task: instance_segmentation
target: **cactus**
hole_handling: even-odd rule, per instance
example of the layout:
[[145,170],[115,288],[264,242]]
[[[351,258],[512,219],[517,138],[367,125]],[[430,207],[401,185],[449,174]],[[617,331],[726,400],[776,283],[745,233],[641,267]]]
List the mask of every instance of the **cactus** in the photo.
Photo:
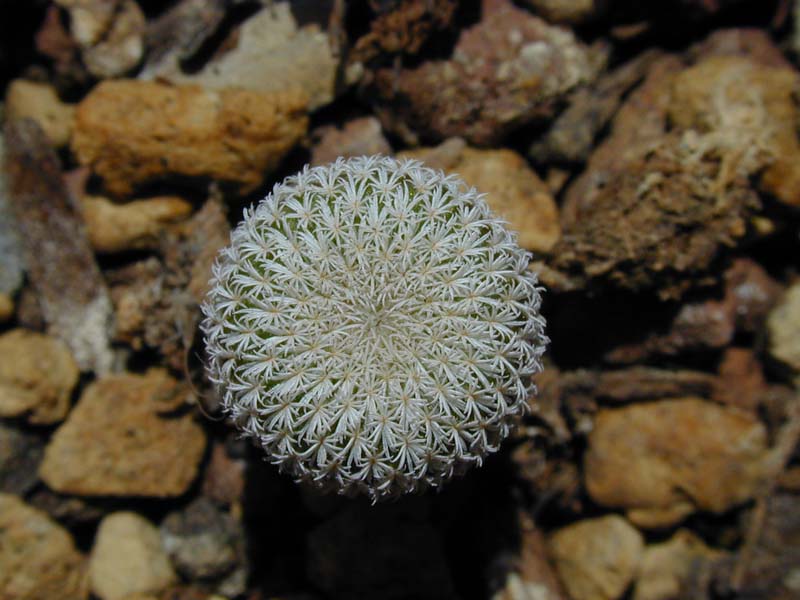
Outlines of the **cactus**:
[[547,340],[539,311],[541,295],[536,276],[528,270],[529,257],[473,187],[415,161],[381,157],[359,157],[304,170],[281,183],[253,209],[247,211],[216,260],[210,291],[203,306],[209,377],[217,387],[223,409],[241,431],[264,448],[269,460],[299,479],[346,494],[365,493],[374,501],[441,484],[496,450],[525,409]]

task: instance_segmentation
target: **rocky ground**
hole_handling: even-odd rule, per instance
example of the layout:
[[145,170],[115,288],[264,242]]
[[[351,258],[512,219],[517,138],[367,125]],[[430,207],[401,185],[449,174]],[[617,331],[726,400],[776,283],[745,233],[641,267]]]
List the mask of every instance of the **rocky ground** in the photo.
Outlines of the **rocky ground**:
[[[800,71],[800,9],[786,0],[518,0],[334,0],[327,1],[179,0],[35,0],[25,3],[0,2],[0,81],[3,95],[0,186],[0,600],[439,599],[548,600],[787,599],[800,597]],[[433,493],[383,504],[319,495],[280,474],[221,420],[202,370],[203,344],[196,326],[212,259],[245,208],[302,165],[374,152],[410,156],[463,176],[518,233],[547,289],[544,310],[552,342],[530,415],[487,465]]]

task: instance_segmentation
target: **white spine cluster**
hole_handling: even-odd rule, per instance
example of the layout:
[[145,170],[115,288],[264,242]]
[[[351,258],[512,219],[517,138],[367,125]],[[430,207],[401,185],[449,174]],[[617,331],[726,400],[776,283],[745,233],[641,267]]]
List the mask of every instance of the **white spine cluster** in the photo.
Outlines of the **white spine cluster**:
[[347,493],[365,492],[374,500],[440,484],[497,449],[516,417],[525,411],[546,342],[536,276],[527,270],[529,258],[474,188],[414,161],[380,157],[361,157],[305,170],[279,184],[254,210],[248,211],[215,263],[211,290],[203,307],[210,378],[218,387],[224,409],[245,435],[259,441],[271,460],[298,478]]

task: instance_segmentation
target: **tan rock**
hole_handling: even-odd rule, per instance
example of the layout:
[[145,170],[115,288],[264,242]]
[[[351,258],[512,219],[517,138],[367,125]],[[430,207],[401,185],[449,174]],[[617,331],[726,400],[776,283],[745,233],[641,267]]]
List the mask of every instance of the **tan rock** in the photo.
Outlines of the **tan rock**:
[[29,506],[16,496],[8,494],[0,494],[0,600],[81,600],[89,597],[84,557],[76,550],[74,543],[68,532],[42,512]]
[[82,196],[81,206],[90,242],[96,251],[108,253],[136,249],[145,249],[157,247],[159,236],[167,225],[186,217],[191,213],[192,205],[184,199],[174,196],[165,196],[131,201],[124,204],[116,204],[107,198],[96,196]]
[[64,103],[60,100],[55,89],[49,84],[16,79],[9,84],[6,95],[5,106],[5,115],[8,120],[27,118],[31,118],[40,126],[53,146],[60,147],[66,145],[69,141],[73,125],[75,108],[71,104]]
[[800,281],[790,287],[780,303],[769,315],[767,325],[769,336],[769,350],[771,355],[778,360],[787,365],[796,373],[800,374]]
[[88,387],[66,421],[55,433],[48,444],[39,472],[41,478],[50,488],[63,493],[82,495],[111,495],[164,497],[182,495],[195,478],[205,445],[204,431],[193,420],[191,415],[176,416],[163,414],[182,406],[188,390],[161,370],[152,370],[144,375],[128,374],[109,376],[99,380]]
[[39,333],[23,329],[14,329],[0,336],[0,396],[0,417],[12,417],[27,414],[28,421],[35,424],[50,424],[63,420],[69,411],[71,394],[79,378],[78,367],[66,345],[58,339]]
[[525,0],[537,13],[552,23],[577,24],[583,22],[595,16],[600,12],[603,4],[603,0]]
[[391,154],[392,150],[382,131],[379,120],[371,116],[351,120],[343,124],[341,129],[331,126],[323,126],[312,133],[319,136],[319,140],[311,150],[311,165],[317,165],[327,164],[334,161],[339,157],[352,157],[379,154],[387,155]]
[[9,295],[0,293],[0,323],[10,320],[14,313],[15,308],[13,299]]
[[760,189],[793,206],[800,206],[800,142],[794,127],[787,127],[786,123],[795,123],[800,117],[794,95],[800,81],[797,72],[793,68],[763,64],[753,57],[731,56],[712,56],[681,72],[674,81],[669,113],[672,122],[680,128],[691,128],[700,133],[702,144],[722,158],[721,184],[734,177],[760,174]]
[[695,576],[704,569],[708,569],[712,563],[723,557],[724,553],[710,548],[690,530],[680,529],[666,542],[650,545],[645,548],[633,595],[633,600],[672,600],[678,598],[687,597],[685,586],[691,575]]
[[115,80],[102,82],[78,105],[75,128],[71,145],[79,161],[101,177],[112,194],[125,196],[138,184],[169,176],[205,177],[238,184],[242,193],[254,189],[307,130],[306,95],[299,91],[267,93],[237,89],[205,90],[195,85],[173,86],[147,81]]
[[621,597],[633,580],[642,558],[644,547],[642,535],[621,516],[610,515],[600,518],[583,520],[563,528],[554,533],[549,541],[550,552],[562,582],[572,600],[614,600]]
[[518,233],[518,242],[524,248],[538,252],[547,253],[560,238],[559,211],[547,186],[530,168],[522,156],[509,149],[489,150],[471,148],[455,137],[436,148],[426,148],[405,152],[398,155],[421,160],[431,167],[459,174],[466,183],[486,194],[487,203],[495,213],[509,222],[509,227]]
[[693,397],[630,405],[623,408],[598,411],[584,461],[586,488],[594,500],[605,506],[628,509],[631,520],[644,527],[672,525],[697,508],[720,513],[753,497],[760,485],[766,449],[766,432],[763,424],[750,414],[724,407]]
[[145,518],[133,512],[117,512],[107,516],[102,520],[98,529],[89,562],[89,573],[92,592],[104,600],[120,600],[137,593],[159,592],[178,579],[170,564],[168,556],[161,546],[160,535],[157,528]]

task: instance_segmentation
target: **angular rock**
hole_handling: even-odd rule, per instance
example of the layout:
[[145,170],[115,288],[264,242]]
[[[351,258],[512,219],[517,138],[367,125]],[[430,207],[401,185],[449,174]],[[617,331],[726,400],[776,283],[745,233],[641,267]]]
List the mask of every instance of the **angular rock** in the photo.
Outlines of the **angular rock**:
[[610,515],[603,517],[583,520],[558,530],[549,538],[549,550],[557,571],[563,584],[572,600],[615,600],[621,597],[634,579],[643,555],[644,543],[641,533],[620,516]]
[[689,397],[632,405],[623,408],[598,411],[594,429],[589,435],[587,450],[584,459],[585,485],[592,498],[601,505],[626,509],[630,520],[643,527],[660,527],[672,525],[697,509],[721,513],[753,497],[762,483],[767,453],[765,426],[754,416],[695,398]]
[[158,529],[144,517],[132,512],[116,512],[105,517],[99,525],[89,561],[89,573],[92,592],[103,600],[122,600],[135,593],[159,592],[177,580],[166,553],[162,548]]
[[307,130],[306,96],[300,91],[258,92],[239,89],[206,90],[194,85],[173,86],[149,81],[115,80],[102,82],[78,105],[71,147],[80,162],[102,177],[108,190],[115,195],[127,195],[138,185],[171,176],[210,178],[239,185],[239,191],[246,192],[258,187],[267,172],[273,169]]
[[54,147],[64,147],[69,141],[72,129],[75,109],[72,105],[62,102],[59,98],[55,89],[48,84],[29,81],[22,79],[15,79],[9,85],[6,92],[5,107],[5,117],[9,120],[29,118],[37,122]]
[[634,590],[633,600],[671,600],[677,598],[691,597],[689,590],[690,581],[700,579],[705,572],[707,577],[713,565],[724,556],[723,552],[710,548],[698,537],[689,530],[680,529],[666,542],[649,545],[645,548]]
[[358,118],[345,122],[341,129],[331,126],[325,126],[316,130],[311,134],[319,136],[319,141],[312,147],[310,164],[315,165],[327,164],[334,161],[339,157],[352,157],[379,154],[388,155],[393,152],[382,132],[380,122],[373,116]]
[[426,148],[403,152],[399,156],[422,160],[427,166],[460,175],[466,183],[486,194],[486,200],[493,212],[507,221],[509,228],[518,234],[518,243],[524,248],[547,254],[557,242],[560,236],[560,229],[557,206],[546,185],[530,168],[522,156],[509,149],[485,150],[470,148],[461,139],[452,139],[435,148]]
[[43,334],[23,329],[15,329],[0,335],[0,385],[0,417],[10,417],[26,415],[29,422],[36,424],[52,424],[63,420],[69,411],[72,392],[79,379],[79,370],[67,346],[59,340]]
[[159,244],[159,238],[169,224],[186,218],[192,212],[192,205],[182,198],[174,196],[164,196],[135,200],[121,204],[116,204],[106,198],[98,196],[83,196],[80,201],[83,217],[86,223],[89,239],[96,252],[109,253],[138,249],[156,249]]
[[249,17],[239,28],[234,47],[227,49],[204,66],[198,73],[187,75],[182,73],[177,62],[156,71],[150,70],[147,75],[182,84],[196,84],[208,90],[224,90],[228,88],[239,88],[253,91],[274,93],[300,89],[308,99],[308,110],[314,110],[331,102],[335,98],[338,60],[331,48],[331,40],[316,22],[299,26],[294,16],[289,2],[277,2]]
[[45,514],[27,505],[17,496],[0,493],[0,598],[7,600],[51,600],[55,598],[62,600],[85,600],[88,596],[85,560],[77,550],[69,533]]
[[372,82],[364,90],[365,96],[375,100],[377,113],[385,128],[401,136],[408,144],[415,145],[421,140],[439,140],[459,135],[475,145],[491,145],[500,141],[514,129],[535,120],[552,118],[565,95],[580,84],[593,80],[605,58],[604,52],[594,52],[579,42],[571,32],[550,25],[526,11],[505,2],[496,2],[499,6],[485,13],[482,21],[461,33],[450,60],[429,60],[414,69],[381,68],[375,72]]
[[770,313],[767,323],[767,327],[769,335],[769,351],[771,356],[787,366],[796,374],[800,372],[800,283],[794,283],[786,292],[779,305]]
[[56,431],[47,447],[39,472],[41,478],[51,488],[60,492],[79,495],[142,496],[164,497],[182,495],[195,478],[205,445],[205,434],[188,413],[181,416],[172,414],[184,404],[189,391],[161,370],[152,370],[144,375],[125,374],[105,377],[92,384],[86,389],[65,423]]
[[38,480],[37,469],[43,455],[44,444],[41,438],[34,434],[21,430],[0,422],[0,492],[23,496],[33,489]]

